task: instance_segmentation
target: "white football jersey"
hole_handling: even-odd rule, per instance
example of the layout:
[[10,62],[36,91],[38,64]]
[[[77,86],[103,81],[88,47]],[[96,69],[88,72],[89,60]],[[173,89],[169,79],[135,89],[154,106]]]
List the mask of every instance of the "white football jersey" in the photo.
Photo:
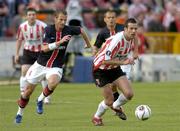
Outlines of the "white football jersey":
[[108,38],[104,44],[102,46],[99,52],[97,53],[93,62],[94,64],[94,70],[99,69],[97,68],[101,69],[105,69],[107,70],[110,69],[115,68],[118,66],[108,65],[102,64],[103,61],[106,60],[116,59],[123,60],[127,58],[132,48],[132,41],[127,41],[124,36],[124,31],[122,31]]
[[19,27],[17,35],[17,39],[22,40],[24,40],[24,49],[29,50],[35,52],[39,52],[41,49],[41,45],[43,42],[43,38],[44,30],[47,25],[43,22],[39,20],[36,20],[35,24],[32,26],[31,27],[28,23],[28,21],[23,22]]

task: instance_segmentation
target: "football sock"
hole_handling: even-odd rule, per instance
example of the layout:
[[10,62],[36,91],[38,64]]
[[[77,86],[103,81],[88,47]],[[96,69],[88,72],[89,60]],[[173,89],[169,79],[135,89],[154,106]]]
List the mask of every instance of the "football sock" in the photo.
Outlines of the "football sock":
[[17,116],[18,114],[22,116],[23,114],[24,108],[18,107]]
[[113,93],[114,99],[115,102],[118,98],[119,96],[119,93],[118,92],[115,92]]
[[43,99],[53,93],[53,90],[51,90],[47,87],[45,88],[44,88],[42,93],[41,94],[38,98],[38,101],[42,101]]
[[123,95],[125,94],[121,93],[118,98],[113,104],[113,108],[118,109],[118,107],[122,106],[123,105],[128,102],[128,99]]
[[99,118],[103,115],[108,108],[109,107],[105,104],[104,99],[99,105],[97,110],[94,116],[94,117]]
[[24,92],[25,88],[27,84],[25,76],[21,76],[20,79],[20,91],[23,92]]
[[29,98],[23,98],[21,95],[21,97],[18,101],[18,103],[19,107],[24,108],[25,108],[29,101]]

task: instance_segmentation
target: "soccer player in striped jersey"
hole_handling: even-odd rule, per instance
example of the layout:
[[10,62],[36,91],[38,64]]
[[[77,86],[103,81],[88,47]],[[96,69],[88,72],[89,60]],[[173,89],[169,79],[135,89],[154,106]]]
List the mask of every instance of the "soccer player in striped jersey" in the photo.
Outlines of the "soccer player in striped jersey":
[[38,82],[42,80],[44,78],[46,78],[48,82],[48,87],[44,88],[37,100],[37,106],[36,110],[38,114],[42,114],[43,112],[43,99],[53,93],[53,92],[59,83],[62,77],[63,70],[62,67],[64,64],[64,59],[66,50],[68,43],[71,38],[71,36],[78,35],[82,34],[81,35],[85,41],[88,48],[91,48],[91,45],[89,39],[86,34],[84,30],[80,27],[70,26],[66,26],[65,24],[67,19],[67,15],[66,11],[60,10],[55,13],[55,24],[47,26],[45,29],[45,31],[42,49],[36,62],[31,66],[26,74],[26,78],[28,82],[26,89],[23,95],[22,94],[20,98],[18,101],[18,109],[17,114],[15,119],[15,123],[21,123],[22,119],[23,111],[26,106],[28,103],[29,99],[35,88]]
[[[15,61],[17,64],[20,60],[20,59],[19,55],[21,46],[24,45],[23,54],[21,62],[21,71],[20,84],[20,88],[21,94],[23,94],[25,89],[24,89],[26,85],[26,81],[25,76],[27,71],[34,62],[36,61],[39,54],[41,50],[42,41],[43,39],[44,29],[47,25],[43,22],[39,20],[36,19],[36,10],[33,8],[29,7],[26,12],[27,18],[28,19],[24,22],[20,24],[17,34],[16,49]],[[42,80],[41,83],[43,88],[45,88],[47,86],[47,82],[46,80]],[[45,98],[44,102],[48,104],[50,101],[50,96],[46,98]]]
[[[102,92],[104,99],[99,105],[97,110],[93,117],[92,121],[94,125],[99,126],[103,125],[102,118],[102,116],[108,108],[109,107],[118,113],[122,113],[120,107],[125,104],[130,100],[132,99],[133,95],[133,91],[130,82],[125,75],[125,74],[120,67],[120,65],[125,65],[129,64],[133,65],[134,63],[135,58],[133,57],[127,57],[130,52],[132,48],[133,44],[137,42],[137,23],[135,19],[134,18],[130,18],[125,22],[124,27],[124,31],[118,33],[108,38],[101,48],[95,56],[93,63],[93,74],[95,81],[96,86],[102,89]],[[112,88],[114,85],[122,92],[119,96],[117,100],[114,102],[114,100]]]

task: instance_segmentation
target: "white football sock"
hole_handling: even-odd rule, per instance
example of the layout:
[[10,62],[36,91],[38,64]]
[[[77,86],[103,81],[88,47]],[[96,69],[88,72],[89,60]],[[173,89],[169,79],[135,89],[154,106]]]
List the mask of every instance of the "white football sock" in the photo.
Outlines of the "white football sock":
[[23,114],[24,108],[18,107],[17,116],[18,114],[22,116]]
[[123,95],[125,94],[121,93],[118,98],[113,104],[113,108],[118,109],[118,107],[122,106],[123,105],[128,102],[128,99]]
[[45,97],[43,91],[39,97],[38,96],[38,101],[40,101],[44,100]]
[[108,108],[109,107],[105,104],[104,99],[99,105],[97,110],[94,116],[94,117],[99,118],[105,113]]
[[27,84],[26,78],[23,76],[21,76],[20,79],[20,91],[23,92],[24,92],[25,89]]

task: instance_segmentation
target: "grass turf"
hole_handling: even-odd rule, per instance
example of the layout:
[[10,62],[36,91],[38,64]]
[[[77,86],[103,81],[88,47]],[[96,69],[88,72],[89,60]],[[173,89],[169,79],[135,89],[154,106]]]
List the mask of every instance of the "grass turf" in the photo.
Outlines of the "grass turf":
[[[59,84],[54,93],[52,97],[52,104],[44,106],[44,114],[40,115],[36,114],[36,100],[41,91],[41,87],[38,86],[32,96],[28,105],[25,110],[22,122],[20,125],[14,124],[14,118],[17,111],[17,104],[16,102],[19,97],[19,88],[17,85],[3,86],[0,87],[0,131],[121,131],[180,131],[180,102],[179,104],[180,96],[180,82],[167,82],[165,83],[133,83],[133,87],[135,94],[134,98],[128,103],[124,107],[126,113],[128,117],[128,121],[123,121],[117,118],[111,110],[108,110],[104,116],[103,115],[103,119],[105,126],[101,127],[96,127],[91,124],[91,119],[96,110],[99,103],[102,99],[100,89],[96,88],[94,84]],[[152,115],[150,119],[145,121],[140,121],[135,118],[134,111],[136,107],[141,104],[145,104],[149,105],[152,111]]]

